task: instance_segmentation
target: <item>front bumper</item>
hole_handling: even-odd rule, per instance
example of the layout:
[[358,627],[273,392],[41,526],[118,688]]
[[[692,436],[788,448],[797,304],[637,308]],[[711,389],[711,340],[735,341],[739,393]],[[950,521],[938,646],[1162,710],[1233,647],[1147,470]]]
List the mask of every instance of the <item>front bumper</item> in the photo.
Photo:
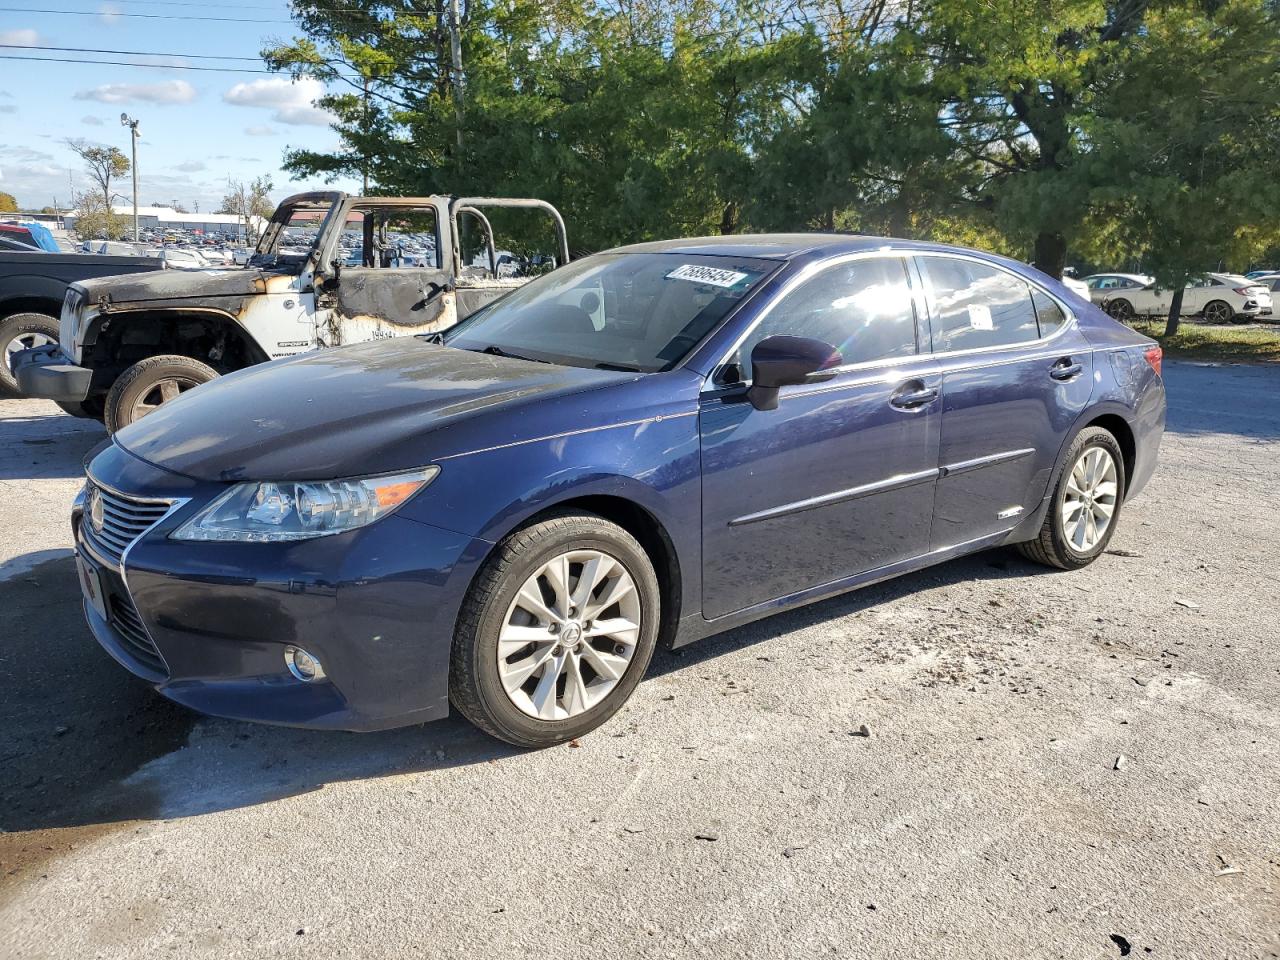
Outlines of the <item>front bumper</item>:
[[71,363],[54,344],[16,352],[12,361],[14,374],[20,391],[24,396],[66,402],[82,402],[89,396],[92,377],[92,370]]
[[[471,576],[488,549],[488,543],[395,515],[351,533],[294,543],[254,544],[173,541],[167,536],[226,487],[199,483],[144,463],[113,445],[91,462],[90,479],[104,486],[139,497],[188,500],[134,541],[117,563],[96,540],[81,512],[75,521],[77,549],[100,571],[109,616],[105,620],[86,602],[86,617],[93,634],[112,657],[170,699],[203,713],[240,720],[326,729],[375,730],[438,719],[448,714],[448,667],[455,620]],[[323,662],[326,678],[309,684],[292,676],[283,655],[290,644],[305,648]],[[135,623],[116,604],[132,606],[144,639],[154,645],[155,657],[139,646]]]

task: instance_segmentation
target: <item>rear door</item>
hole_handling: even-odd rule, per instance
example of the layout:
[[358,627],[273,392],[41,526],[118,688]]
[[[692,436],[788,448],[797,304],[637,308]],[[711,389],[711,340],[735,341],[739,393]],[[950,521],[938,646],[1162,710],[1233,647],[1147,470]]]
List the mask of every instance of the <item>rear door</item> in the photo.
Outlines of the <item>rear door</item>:
[[1089,400],[1093,385],[1091,347],[1060,301],[1016,274],[988,261],[956,255],[932,254],[917,257],[925,281],[934,355],[943,376],[938,481],[930,546],[936,550],[981,539],[1009,530],[1038,505],[1045,493],[1064,438]]
[[[917,328],[917,303],[904,258],[897,256],[849,258],[827,265],[782,294],[715,373],[700,405],[703,494],[703,615],[713,618],[920,554],[927,550],[938,453],[940,375]],[[778,409],[758,411],[745,399],[741,373],[749,373],[751,349],[764,338],[776,335],[805,336],[832,343],[847,361],[833,380],[782,388]]]

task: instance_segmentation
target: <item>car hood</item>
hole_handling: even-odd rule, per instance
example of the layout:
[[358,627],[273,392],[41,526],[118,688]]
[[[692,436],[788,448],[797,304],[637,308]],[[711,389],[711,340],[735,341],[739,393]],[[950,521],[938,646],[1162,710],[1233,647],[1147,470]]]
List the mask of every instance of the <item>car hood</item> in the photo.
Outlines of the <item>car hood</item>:
[[[162,468],[200,480],[306,480],[368,475],[421,466],[438,457],[468,452],[478,446],[519,441],[531,430],[542,436],[573,428],[573,423],[540,423],[533,417],[512,415],[520,408],[555,397],[636,379],[639,375],[548,364],[458,350],[407,337],[321,351],[249,368],[186,393],[114,435],[115,442],[129,453]],[[458,430],[461,425],[474,427],[483,420],[484,429]]]
[[170,269],[84,280],[77,284],[86,291],[86,299],[94,304],[105,301],[110,305],[165,300],[183,300],[250,296],[271,292],[283,292],[297,284],[296,276],[252,268],[202,269]]

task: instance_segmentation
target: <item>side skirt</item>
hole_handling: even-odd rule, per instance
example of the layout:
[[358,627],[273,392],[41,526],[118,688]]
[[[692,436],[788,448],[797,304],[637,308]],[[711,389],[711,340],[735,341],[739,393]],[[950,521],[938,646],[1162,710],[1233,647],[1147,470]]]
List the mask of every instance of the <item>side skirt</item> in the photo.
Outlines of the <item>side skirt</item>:
[[682,618],[671,648],[678,648],[699,639],[726,631],[784,611],[803,606],[913,572],[965,555],[1016,540],[1011,531],[1002,531],[995,534],[939,549],[907,560],[897,562],[761,603],[712,620],[707,620],[699,613]]

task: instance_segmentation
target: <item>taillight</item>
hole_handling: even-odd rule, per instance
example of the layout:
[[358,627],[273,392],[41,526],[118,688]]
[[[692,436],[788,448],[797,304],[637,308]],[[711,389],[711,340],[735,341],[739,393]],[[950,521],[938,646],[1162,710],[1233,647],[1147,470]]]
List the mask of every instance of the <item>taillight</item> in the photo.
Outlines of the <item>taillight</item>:
[[1253,296],[1265,288],[1252,285],[1239,288],[1233,288],[1235,293],[1242,296]]
[[1146,360],[1157,375],[1162,375],[1162,363],[1163,351],[1161,347],[1157,345],[1146,350],[1144,354]]

